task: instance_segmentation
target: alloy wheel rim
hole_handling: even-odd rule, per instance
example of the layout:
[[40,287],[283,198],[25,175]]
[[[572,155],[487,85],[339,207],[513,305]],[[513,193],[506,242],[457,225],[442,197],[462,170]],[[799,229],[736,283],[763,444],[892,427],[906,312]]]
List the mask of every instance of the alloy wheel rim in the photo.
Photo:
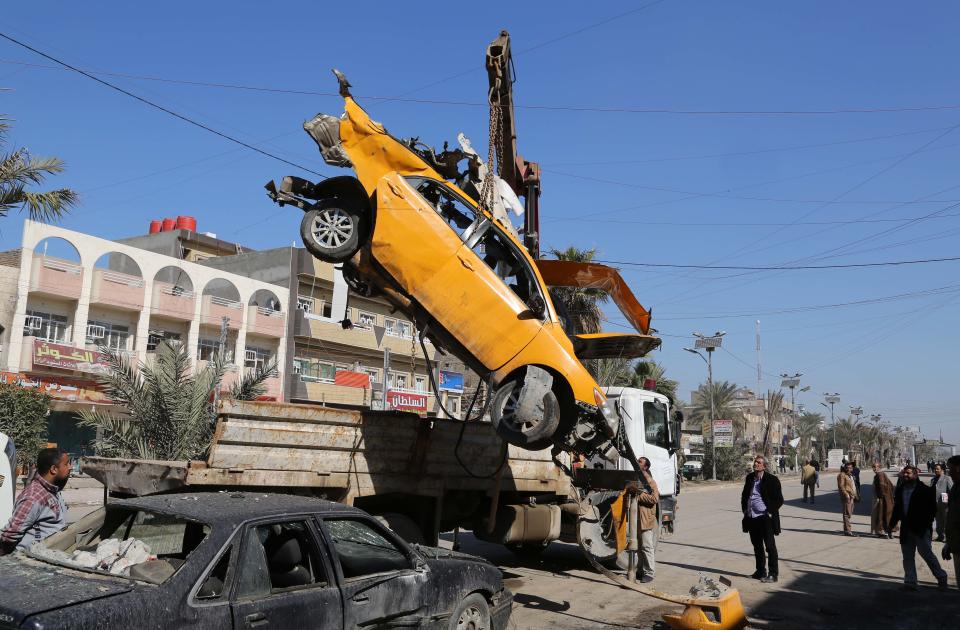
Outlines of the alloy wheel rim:
[[331,208],[319,212],[314,219],[311,229],[311,233],[315,242],[321,246],[328,249],[338,248],[348,241],[353,234],[354,228],[353,222],[349,214],[338,208]]
[[530,432],[537,426],[538,422],[534,421],[520,421],[517,417],[516,410],[520,395],[520,388],[514,387],[503,404],[501,411],[501,422],[505,423],[511,430],[525,434]]
[[458,619],[457,630],[488,630],[484,622],[483,615],[477,606],[470,606],[462,612]]

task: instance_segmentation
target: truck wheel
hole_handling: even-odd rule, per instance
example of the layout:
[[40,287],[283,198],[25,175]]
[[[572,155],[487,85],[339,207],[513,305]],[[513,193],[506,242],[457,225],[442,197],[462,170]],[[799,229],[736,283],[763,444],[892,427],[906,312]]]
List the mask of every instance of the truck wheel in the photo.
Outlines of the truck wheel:
[[300,226],[300,234],[306,249],[315,257],[328,263],[339,263],[350,259],[359,249],[363,234],[366,230],[364,212],[346,200],[332,199],[322,203],[316,208],[305,213]]
[[491,630],[491,618],[488,604],[482,595],[476,593],[472,593],[462,600],[450,617],[449,630]]
[[401,513],[390,512],[374,517],[380,522],[402,538],[407,542],[413,544],[425,544],[425,539],[421,529],[413,519]]
[[560,407],[556,394],[549,388],[542,394],[542,398],[533,409],[521,407],[521,395],[524,382],[517,380],[512,380],[501,386],[496,392],[491,403],[491,419],[495,429],[500,437],[510,444],[530,450],[540,450],[551,445],[553,437],[559,425],[560,417]]

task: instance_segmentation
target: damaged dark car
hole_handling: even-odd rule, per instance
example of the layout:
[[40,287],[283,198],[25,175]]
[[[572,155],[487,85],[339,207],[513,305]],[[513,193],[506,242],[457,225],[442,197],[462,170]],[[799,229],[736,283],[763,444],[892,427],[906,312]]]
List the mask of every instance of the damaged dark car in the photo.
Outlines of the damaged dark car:
[[506,629],[514,596],[504,587],[500,570],[482,559],[442,549],[410,545],[365,512],[343,505],[311,498],[270,494],[221,492],[159,495],[114,501],[24,552],[0,559],[0,628],[385,628]]

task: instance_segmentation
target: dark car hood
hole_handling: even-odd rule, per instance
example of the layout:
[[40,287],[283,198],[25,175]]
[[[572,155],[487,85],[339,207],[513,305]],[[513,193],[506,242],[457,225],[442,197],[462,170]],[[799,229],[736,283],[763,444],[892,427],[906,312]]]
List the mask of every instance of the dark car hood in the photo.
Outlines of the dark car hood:
[[0,627],[17,627],[29,616],[51,610],[127,592],[134,588],[132,583],[106,578],[92,574],[88,577],[77,571],[33,560],[18,554],[0,558]]
[[483,558],[477,556],[442,548],[423,545],[416,545],[418,550],[427,561],[436,560],[451,560],[470,561],[489,565],[493,566],[490,562]]

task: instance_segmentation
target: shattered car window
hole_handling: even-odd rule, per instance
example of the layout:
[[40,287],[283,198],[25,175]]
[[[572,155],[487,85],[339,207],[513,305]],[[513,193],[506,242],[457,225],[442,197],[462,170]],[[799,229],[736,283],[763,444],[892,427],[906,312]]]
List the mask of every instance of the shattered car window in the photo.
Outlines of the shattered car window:
[[28,554],[35,558],[76,569],[120,575],[156,584],[163,583],[185,563],[187,557],[209,534],[210,526],[172,515],[128,508],[110,508],[97,511],[32,547]]
[[429,179],[418,177],[407,177],[407,181],[437,212],[458,235],[465,242],[476,228],[470,229],[478,220],[479,216],[475,209],[450,190],[438,182]]
[[326,524],[345,579],[409,568],[410,564],[405,554],[369,525],[360,521],[348,519],[327,519]]
[[512,291],[529,307],[532,295],[539,294],[535,280],[529,268],[526,264],[521,254],[505,235],[491,225],[487,228],[472,247],[475,254],[503,280]]

